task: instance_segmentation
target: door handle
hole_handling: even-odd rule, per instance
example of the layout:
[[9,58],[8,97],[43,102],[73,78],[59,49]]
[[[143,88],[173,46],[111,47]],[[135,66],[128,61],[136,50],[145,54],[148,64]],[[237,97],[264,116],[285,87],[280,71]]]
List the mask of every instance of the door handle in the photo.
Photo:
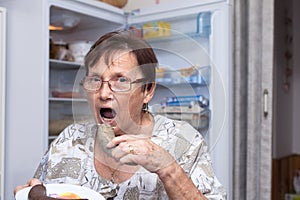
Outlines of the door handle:
[[268,115],[268,90],[266,89],[264,89],[263,96],[263,112],[265,119]]

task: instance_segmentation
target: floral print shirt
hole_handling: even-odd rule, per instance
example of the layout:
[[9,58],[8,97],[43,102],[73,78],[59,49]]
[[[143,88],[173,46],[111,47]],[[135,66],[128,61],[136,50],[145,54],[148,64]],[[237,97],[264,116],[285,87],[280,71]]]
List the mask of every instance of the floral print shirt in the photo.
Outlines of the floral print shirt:
[[[162,183],[157,174],[148,172],[147,170],[141,167],[129,180],[118,184],[112,182],[99,176],[94,167],[94,144],[96,131],[93,131],[94,124],[80,124],[76,123],[67,127],[50,146],[50,147],[42,159],[35,173],[34,177],[39,179],[46,184],[51,183],[66,183],[79,185],[90,188],[100,193],[107,199],[133,200],[150,199],[169,199]],[[155,123],[151,140],[166,149],[176,160],[188,175],[196,186],[208,199],[219,200],[226,199],[226,194],[225,190],[216,177],[213,170],[211,161],[205,141],[199,132],[186,122],[173,120],[160,115],[154,117]]]

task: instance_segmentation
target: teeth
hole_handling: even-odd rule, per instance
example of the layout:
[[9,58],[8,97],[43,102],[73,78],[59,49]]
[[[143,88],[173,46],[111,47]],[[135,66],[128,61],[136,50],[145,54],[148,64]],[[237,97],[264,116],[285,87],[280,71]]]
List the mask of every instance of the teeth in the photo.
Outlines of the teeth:
[[102,117],[104,122],[109,122],[113,120],[109,118],[106,118]]

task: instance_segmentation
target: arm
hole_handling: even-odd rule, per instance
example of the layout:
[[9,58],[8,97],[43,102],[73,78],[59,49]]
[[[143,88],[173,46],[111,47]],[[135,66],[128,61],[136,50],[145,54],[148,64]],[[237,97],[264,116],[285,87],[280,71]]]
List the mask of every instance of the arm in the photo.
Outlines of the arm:
[[26,184],[15,187],[14,191],[14,195],[16,195],[17,192],[27,187],[31,187],[36,185],[39,184],[43,183],[44,180],[46,175],[47,169],[48,165],[47,167],[49,157],[49,153],[51,150],[51,146],[45,153],[40,162],[38,167],[35,172],[33,178],[30,179]]
[[202,193],[197,189],[191,180],[179,165],[175,162],[172,163],[172,164],[162,169],[158,170],[157,174],[158,174],[170,199],[174,199],[172,200],[178,199],[182,200],[185,199],[204,200],[206,199]]
[[[149,171],[157,174],[162,182],[167,194],[170,199],[191,200],[189,199],[201,200],[205,200],[206,198],[195,185],[191,179],[184,170],[175,160],[173,156],[164,149],[158,145],[154,144],[151,140],[143,139],[138,139],[134,136],[127,135],[123,135],[115,138],[108,145],[108,147],[116,147],[112,151],[112,156],[117,160],[124,164],[130,163],[134,163],[138,164],[142,166]],[[133,147],[133,152],[130,152],[130,147]],[[119,144],[118,146],[115,144]]]
[[151,140],[131,135],[123,135],[115,138],[106,146],[109,148],[114,148],[112,151],[112,156],[117,160],[124,164],[129,163],[135,163],[140,165],[149,171],[157,174],[161,180],[170,199],[215,199],[222,200],[226,199],[226,193],[224,188],[219,182],[214,173],[207,146],[200,133],[187,124],[186,123],[175,129],[172,122],[169,129],[165,129],[157,134],[156,137]]

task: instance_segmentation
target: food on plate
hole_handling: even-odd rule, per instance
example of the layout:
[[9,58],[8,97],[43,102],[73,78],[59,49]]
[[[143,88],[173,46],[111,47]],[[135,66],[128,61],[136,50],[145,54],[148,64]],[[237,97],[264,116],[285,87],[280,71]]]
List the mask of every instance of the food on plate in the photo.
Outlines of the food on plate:
[[81,199],[80,196],[74,193],[70,192],[65,192],[61,194],[60,193],[58,197],[64,199]]
[[84,199],[80,198],[77,194],[69,192],[65,192],[61,194],[57,195],[54,195],[58,197],[51,197],[47,196],[47,192],[46,187],[42,184],[38,184],[34,186],[30,189],[30,190],[28,194],[28,200],[63,200],[67,199],[72,200],[87,200],[89,199]]
[[111,155],[111,149],[106,148],[106,146],[115,136],[114,132],[113,127],[107,124],[98,124],[97,127],[97,133],[98,141],[103,151],[104,151],[108,154]]

